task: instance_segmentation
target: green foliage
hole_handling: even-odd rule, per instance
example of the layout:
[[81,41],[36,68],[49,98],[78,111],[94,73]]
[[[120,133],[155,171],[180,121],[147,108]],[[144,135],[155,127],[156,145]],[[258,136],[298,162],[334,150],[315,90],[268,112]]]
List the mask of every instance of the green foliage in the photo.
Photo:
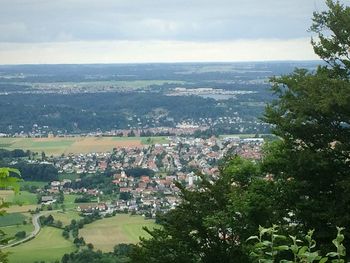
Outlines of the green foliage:
[[146,168],[134,167],[136,168],[130,168],[125,170],[125,173],[129,176],[135,177],[148,176],[154,176],[154,171],[150,169]]
[[315,53],[318,55],[330,65],[333,70],[333,74],[348,79],[350,72],[350,41],[349,37],[350,27],[350,7],[342,5],[339,1],[325,0],[330,10],[319,13],[314,13],[313,23],[310,29],[313,32],[317,33],[317,40],[312,40]]
[[0,227],[15,225],[23,224],[23,222],[26,218],[23,214],[19,213],[12,213],[10,214],[6,214],[1,217],[0,218]]
[[265,263],[272,263],[276,262],[285,263],[311,263],[316,262],[323,263],[327,262],[338,263],[345,263],[344,257],[346,256],[346,249],[342,243],[344,239],[344,235],[342,234],[343,228],[337,228],[337,236],[332,242],[336,248],[336,251],[327,253],[326,256],[322,256],[320,251],[316,247],[316,242],[313,238],[314,230],[309,230],[307,234],[304,237],[304,241],[294,236],[290,236],[288,237],[284,235],[278,234],[278,227],[275,225],[269,228],[259,227],[259,236],[252,236],[247,239],[248,242],[252,240],[256,242],[252,248],[250,255],[254,260],[254,262]]
[[16,233],[15,236],[17,239],[21,239],[25,237],[26,236],[26,232],[24,231],[20,231]]
[[[268,229],[260,228],[260,235],[252,238],[258,240],[253,254],[262,262],[275,262],[282,259],[297,262],[340,262],[346,257],[344,248],[350,245],[350,215],[349,211],[350,195],[350,91],[350,66],[349,45],[350,7],[345,7],[337,2],[327,0],[329,10],[321,13],[315,13],[311,31],[317,33],[319,39],[311,41],[316,53],[327,62],[327,66],[318,68],[314,73],[300,68],[290,75],[272,78],[272,89],[277,99],[266,108],[264,120],[273,126],[273,131],[281,140],[270,143],[265,149],[264,157],[261,163],[255,164],[236,157],[225,161],[218,178],[208,178],[202,175],[199,190],[190,191],[178,184],[181,191],[182,204],[158,220],[163,227],[149,232],[153,238],[149,240],[142,240],[132,257],[135,262],[250,262],[245,256],[249,245],[241,242],[253,234],[258,225],[281,225],[282,235],[278,234],[276,226]],[[344,226],[346,230],[338,230],[338,236],[332,243],[337,247],[337,251],[329,253],[335,228],[339,225]],[[317,229],[316,233],[310,232],[302,238],[307,242],[300,243],[296,237],[300,233],[304,233],[309,229]]]
[[[22,180],[19,179],[20,174],[19,170],[11,168],[3,167],[1,168],[0,169],[0,189],[11,189],[15,191],[17,194],[19,190],[19,186],[18,182]],[[0,244],[5,244],[13,238],[10,237],[6,237],[6,235],[1,229],[0,231]],[[0,200],[0,216],[4,216],[5,212],[4,208],[8,207],[8,204],[2,200]],[[8,253],[7,253],[0,251],[0,262],[4,262],[4,263],[8,262]],[[18,177],[14,177],[10,175],[14,174]]]
[[350,215],[348,211],[350,178],[349,176],[350,138],[350,71],[349,40],[348,36],[350,7],[345,7],[338,2],[327,0],[328,10],[321,13],[315,13],[311,30],[317,34],[318,38],[312,42],[316,53],[327,62],[327,66],[318,68],[315,72],[311,73],[306,70],[298,69],[292,74],[272,79],[272,88],[278,99],[268,106],[265,113],[264,120],[273,125],[273,132],[283,140],[268,147],[262,166],[262,171],[270,174],[276,184],[279,184],[284,195],[277,196],[275,200],[280,199],[277,203],[283,203],[285,210],[289,210],[289,219],[296,223],[298,228],[305,232],[309,229],[318,229],[314,236],[323,251],[327,251],[336,226],[341,225],[347,228],[344,232],[345,238],[344,243],[350,246]]
[[85,242],[83,237],[76,237],[73,242],[77,247],[78,248],[85,245]]
[[[76,252],[69,254],[65,254],[60,262],[65,263],[86,263],[84,262],[99,263],[101,262],[106,263],[127,263],[132,262],[129,257],[126,256],[113,253],[103,253],[99,250],[95,252],[91,249],[91,244],[88,244],[88,249],[83,249],[77,252]],[[131,250],[133,247],[133,245],[129,245],[125,244],[125,246],[129,246]]]
[[50,182],[51,181],[58,180],[58,171],[56,167],[51,164],[33,164],[22,161],[19,162],[12,166],[21,171],[22,178],[25,180],[34,181]]
[[74,203],[88,203],[92,202],[92,197],[89,195],[85,194],[82,196],[77,196],[74,201]]
[[240,186],[246,186],[251,182],[252,178],[256,177],[259,173],[258,166],[253,163],[249,161],[247,161],[241,158],[232,158],[221,168],[223,174],[231,175],[232,176],[231,180],[233,180],[236,184],[240,184]]
[[[98,128],[105,130],[112,130],[116,127],[123,129],[138,126],[137,117],[130,120],[130,116],[139,116],[143,126],[151,119],[158,120],[157,126],[172,126],[177,123],[190,119],[198,121],[202,118],[208,118],[217,119],[224,116],[228,117],[237,112],[246,119],[255,119],[263,110],[262,106],[247,106],[240,103],[247,100],[246,96],[238,96],[236,99],[221,101],[222,107],[217,107],[217,100],[195,96],[167,96],[162,89],[161,93],[147,92],[143,93],[137,92],[128,93],[120,92],[96,92],[92,93],[63,95],[54,93],[33,95],[20,93],[10,94],[6,97],[0,97],[0,111],[2,115],[1,129],[7,131],[9,126],[5,123],[13,123],[13,128],[10,132],[30,131],[34,123],[43,123],[55,131],[66,129],[68,133],[87,132],[94,131]],[[217,125],[220,133],[239,133],[239,129],[243,126],[248,133],[254,133],[258,127],[258,133],[266,133],[265,126],[252,126],[250,122],[246,121],[237,126]],[[262,85],[250,85],[248,90],[259,91],[259,97],[252,93],[250,98],[259,103],[272,97],[263,90]],[[170,121],[165,117],[158,116],[157,109],[163,109],[167,116],[175,120]],[[151,135],[168,135],[164,133],[154,133]],[[256,79],[256,72],[249,78]],[[25,128],[18,128],[21,124]]]
[[133,195],[129,192],[121,192],[119,195],[119,199],[126,201],[130,200],[131,199]]
[[344,236],[341,232],[345,229],[343,228],[338,228],[337,226],[337,232],[338,230],[337,236],[332,242],[336,248],[336,251],[334,252],[330,252],[325,256],[335,258],[337,258],[332,260],[332,263],[343,263],[346,261],[343,259],[342,258],[346,256],[346,249],[342,242],[344,241]]
[[[85,224],[89,224],[99,219],[101,219],[101,217],[98,212],[96,212],[91,215],[85,216],[83,219],[79,220],[72,219],[70,224],[64,227],[62,234],[62,236],[67,240],[70,236],[70,232],[72,236],[77,241],[76,245],[79,246],[85,245],[85,241],[77,239],[79,235],[79,229],[83,228]],[[50,216],[46,218],[46,220],[44,216],[44,220],[46,221],[50,220],[49,225],[55,226],[59,228],[62,228],[62,222],[59,221],[55,222],[49,218],[49,217],[53,217],[50,214]],[[42,218],[41,216],[40,219]]]
[[70,238],[69,237],[69,231],[65,230],[62,232],[62,236],[66,239]]
[[[120,244],[114,247],[114,251],[109,253],[103,253],[99,250],[97,251],[93,251],[93,244],[87,244],[87,249],[82,249],[76,252],[69,254],[65,254],[62,259],[61,263],[79,263],[92,262],[97,263],[101,262],[108,263],[125,263],[132,262],[128,255],[133,251],[135,246],[131,244]],[[82,238],[75,238],[74,243],[78,246],[83,246],[86,244]]]
[[4,149],[0,149],[0,159],[9,158],[14,158],[27,157],[31,155],[30,151],[26,151],[26,152],[21,149],[15,149],[11,151],[9,150]]
[[[272,263],[275,262],[275,259],[278,254],[279,251],[286,250],[288,249],[288,246],[284,246],[278,245],[278,241],[281,240],[285,239],[285,236],[279,235],[277,233],[278,231],[276,226],[274,226],[270,228],[264,228],[260,226],[259,229],[259,236],[252,236],[247,239],[247,241],[252,240],[256,240],[259,242],[254,245],[254,249],[250,254],[252,257],[257,258],[258,262]],[[269,239],[265,239],[265,235],[269,235]]]
[[[265,210],[271,209],[270,205],[266,203],[267,199],[261,200],[259,194],[255,195],[251,193],[251,189],[259,189],[263,191],[274,188],[268,187],[269,183],[257,177],[258,169],[252,162],[238,157],[228,158],[222,168],[219,178],[215,179],[201,175],[201,181],[200,188],[196,190],[188,190],[178,183],[177,184],[181,191],[182,202],[177,208],[158,218],[158,221],[162,227],[146,231],[151,235],[152,239],[141,239],[140,246],[134,250],[131,257],[133,261],[140,262],[248,262],[243,250],[243,244],[238,240],[243,240],[254,232],[256,219],[258,216],[250,205],[250,201],[261,204],[261,214],[269,214]],[[263,217],[260,221],[266,223]]]
[[[19,190],[19,184],[18,184],[21,180],[22,179],[18,178],[20,176],[20,173],[18,169],[12,168],[11,168],[4,167],[0,168],[0,189],[10,189],[14,190],[17,194]],[[10,175],[13,174],[17,176],[19,176],[18,177],[14,177]]]
[[48,215],[47,217],[43,216],[40,216],[39,220],[41,225],[46,226],[52,226],[54,223],[54,219],[52,215]]

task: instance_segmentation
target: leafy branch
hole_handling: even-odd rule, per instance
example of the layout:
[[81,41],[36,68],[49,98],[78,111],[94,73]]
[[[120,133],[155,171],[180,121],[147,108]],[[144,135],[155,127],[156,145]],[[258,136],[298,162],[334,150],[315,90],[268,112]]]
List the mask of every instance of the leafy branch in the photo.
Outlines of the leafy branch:
[[337,227],[337,236],[332,242],[336,249],[336,251],[327,253],[326,256],[322,256],[319,250],[316,249],[316,242],[313,238],[314,230],[309,230],[305,236],[303,241],[294,236],[278,235],[278,226],[274,225],[269,228],[259,227],[259,235],[249,237],[246,242],[254,240],[257,242],[253,246],[252,251],[250,255],[255,262],[264,263],[272,263],[276,262],[285,263],[315,263],[313,262],[324,263],[328,262],[335,263],[345,263],[344,257],[346,256],[346,248],[342,243],[344,240],[344,236],[341,232],[345,229]]

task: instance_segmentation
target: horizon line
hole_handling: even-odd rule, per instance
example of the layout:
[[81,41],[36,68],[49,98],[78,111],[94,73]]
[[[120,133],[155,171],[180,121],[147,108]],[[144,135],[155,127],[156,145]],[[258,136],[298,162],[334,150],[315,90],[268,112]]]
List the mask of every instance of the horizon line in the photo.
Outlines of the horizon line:
[[290,59],[282,59],[280,60],[248,60],[226,61],[154,61],[146,62],[142,61],[130,62],[114,62],[112,63],[108,62],[74,63],[25,63],[3,64],[0,63],[0,67],[5,66],[33,66],[46,65],[50,66],[59,65],[133,65],[137,64],[140,65],[145,64],[143,65],[152,64],[219,64],[242,63],[271,63],[286,62],[284,63],[293,62],[323,62],[322,59],[294,59],[296,60]]

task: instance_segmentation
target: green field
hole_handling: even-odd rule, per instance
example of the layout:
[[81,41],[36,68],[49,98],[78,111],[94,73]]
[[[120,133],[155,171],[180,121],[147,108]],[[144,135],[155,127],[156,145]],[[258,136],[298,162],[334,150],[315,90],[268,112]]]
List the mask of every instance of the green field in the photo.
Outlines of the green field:
[[[57,155],[73,153],[79,153],[102,152],[111,151],[115,148],[122,147],[141,147],[142,145],[146,145],[160,143],[169,143],[168,139],[164,136],[146,137],[84,137],[79,136],[75,137],[69,137],[63,138],[59,137],[53,138],[0,138],[0,147],[8,150],[21,149],[39,153],[44,152],[48,155]],[[62,177],[66,176],[70,179],[69,175],[62,175]]]
[[[255,138],[256,134],[224,134],[226,135],[221,135],[218,137],[222,138],[231,137],[235,137],[243,139],[248,138]],[[257,135],[262,136],[270,135],[272,134],[259,134]]]
[[6,237],[13,237],[16,233],[21,231],[25,231],[27,235],[31,233],[34,229],[34,226],[30,223],[29,223],[25,225],[16,225],[1,227],[1,229],[6,235]]
[[84,226],[84,228],[80,230],[80,236],[84,237],[85,241],[94,245],[95,249],[99,249],[103,251],[112,251],[114,246],[121,243],[137,243],[140,236],[145,237],[150,236],[141,228],[144,226],[151,228],[155,227],[156,225],[153,220],[146,220],[140,216],[132,216],[125,214],[120,214],[113,217],[100,220],[94,222],[90,224]]
[[41,153],[43,151],[48,155],[57,155],[63,153],[68,148],[73,145],[74,141],[72,138],[54,138],[55,140],[50,139],[46,138],[45,139],[35,138],[0,138],[0,145],[4,148],[9,150],[18,149],[29,150],[33,152],[37,152]]
[[20,187],[31,186],[35,186],[39,188],[41,188],[48,184],[47,182],[35,181],[21,181],[23,182],[19,182]]
[[12,205],[8,208],[5,208],[6,212],[9,213],[26,213],[30,211],[28,210],[35,210],[38,206],[39,205],[34,205],[34,204],[32,205]]
[[39,153],[44,152],[48,155],[57,155],[73,153],[79,153],[102,152],[111,151],[115,148],[122,147],[138,147],[142,146],[141,139],[137,137],[86,137],[76,136],[78,137],[70,137],[62,138],[58,137],[54,138],[0,138],[0,146],[5,149],[10,150],[19,149],[28,150]]
[[59,211],[51,213],[50,213],[54,218],[55,220],[60,221],[64,224],[62,225],[69,225],[73,219],[77,220],[81,219],[81,218],[78,213],[79,212],[73,211],[67,211],[65,212]]
[[12,213],[10,214],[5,214],[5,215],[0,217],[0,227],[10,226],[15,225],[22,225],[24,220],[28,219],[27,218],[26,216],[20,213]]
[[60,260],[65,253],[70,253],[74,251],[75,247],[71,241],[67,240],[62,237],[62,230],[56,228],[48,227],[44,227],[37,236],[36,238],[20,245],[10,248],[3,250],[6,252],[12,252],[9,257],[11,263],[32,263],[36,261],[40,262],[42,261],[49,262],[53,262],[57,260],[61,261]]
[[37,198],[36,194],[31,193],[26,191],[20,191],[19,193],[15,194],[13,191],[9,190],[0,190],[0,198],[4,199],[3,200],[12,204],[20,205],[30,205],[37,204]]
[[141,143],[146,145],[159,144],[165,144],[169,143],[169,139],[168,141],[167,136],[157,136],[153,137],[141,137]]
[[77,207],[77,203],[74,202],[76,198],[80,196],[81,195],[70,194],[68,195],[64,195],[64,204],[66,209],[75,209]]
[[24,205],[38,204],[37,203],[37,196],[36,194],[25,191],[20,191],[18,194],[14,195],[11,202],[15,204]]
[[75,180],[76,179],[80,178],[80,175],[76,173],[59,173],[58,176],[59,180],[61,181],[65,179]]

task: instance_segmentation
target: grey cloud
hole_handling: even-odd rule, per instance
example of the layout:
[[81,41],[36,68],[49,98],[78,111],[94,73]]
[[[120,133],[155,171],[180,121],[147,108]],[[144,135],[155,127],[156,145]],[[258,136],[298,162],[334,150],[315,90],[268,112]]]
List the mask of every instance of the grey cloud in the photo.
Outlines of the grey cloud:
[[283,39],[296,38],[308,36],[307,29],[311,23],[312,12],[323,10],[325,5],[323,0],[172,0],[55,0],[1,0],[0,19],[0,42],[45,42],[70,41],[121,40],[169,40],[192,41],[219,41],[241,39],[274,38]]

